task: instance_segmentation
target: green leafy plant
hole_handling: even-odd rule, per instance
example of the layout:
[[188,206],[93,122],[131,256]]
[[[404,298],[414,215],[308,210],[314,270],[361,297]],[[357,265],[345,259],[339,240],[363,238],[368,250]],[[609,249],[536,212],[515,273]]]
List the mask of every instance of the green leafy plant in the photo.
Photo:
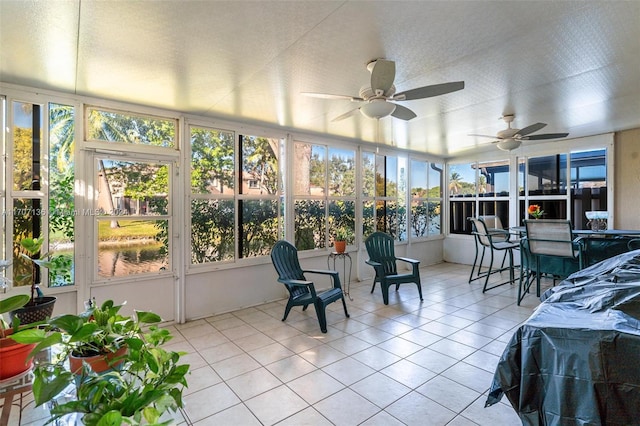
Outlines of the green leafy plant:
[[[42,350],[54,346],[61,351],[52,361],[38,364],[34,370],[33,393],[37,406],[51,401],[67,387],[75,383],[75,398],[69,402],[59,403],[52,408],[50,422],[72,413],[81,413],[83,424],[87,426],[128,424],[137,425],[143,421],[149,424],[157,424],[161,415],[168,410],[174,411],[183,406],[182,391],[187,385],[185,377],[189,370],[188,364],[179,364],[181,353],[166,350],[161,347],[172,338],[170,332],[157,326],[162,319],[153,312],[135,311],[133,316],[124,316],[119,313],[121,306],[109,300],[78,315],[66,314],[52,318],[44,328],[21,331],[13,336],[15,340],[24,343],[37,343],[32,356]],[[114,353],[126,346],[126,353],[112,360],[113,369],[103,373],[95,373],[86,362],[77,376],[68,369],[66,362],[71,355],[75,356]]]
[[30,294],[31,298],[29,304],[33,306],[36,297],[42,296],[38,286],[37,273],[37,268],[42,267],[48,269],[51,275],[66,282],[72,282],[72,265],[73,261],[70,255],[52,255],[48,253],[40,255],[44,239],[43,237],[35,238],[26,237],[20,241],[20,245],[27,253],[20,253],[20,257],[30,262],[32,266],[30,271],[26,274],[18,276],[17,279],[21,281],[28,279],[31,286]]
[[[5,338],[6,336],[5,331],[10,328],[8,322],[4,318],[3,314],[13,311],[20,308],[24,306],[28,303],[30,299],[28,295],[24,294],[19,294],[0,300],[0,338]],[[19,320],[17,321],[13,321],[13,330],[17,331],[19,324]]]
[[335,241],[344,241],[350,244],[353,240],[353,233],[350,229],[346,228],[339,228],[335,233],[334,237]]

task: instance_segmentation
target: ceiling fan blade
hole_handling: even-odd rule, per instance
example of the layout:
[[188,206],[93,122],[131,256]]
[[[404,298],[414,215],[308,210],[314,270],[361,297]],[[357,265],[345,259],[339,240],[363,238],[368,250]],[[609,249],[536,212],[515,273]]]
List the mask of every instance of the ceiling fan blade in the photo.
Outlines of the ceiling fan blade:
[[527,136],[522,138],[522,139],[527,140],[537,140],[554,139],[567,137],[570,134],[566,133],[550,133],[548,134],[543,134]]
[[393,96],[392,100],[411,100],[420,99],[437,96],[464,89],[464,81],[459,81],[457,82],[453,82],[434,85],[426,86],[399,93]]
[[396,107],[394,111],[391,115],[396,118],[408,121],[416,117],[417,115],[411,110],[410,109],[400,105],[396,105]]
[[494,135],[490,135],[474,134],[473,134],[468,134],[468,136],[479,137],[489,138],[496,139],[502,139]]
[[519,130],[516,135],[524,136],[529,135],[529,134],[537,131],[545,127],[548,124],[539,122],[534,124],[533,124],[524,128]]
[[382,59],[375,60],[375,62],[371,71],[371,88],[374,94],[379,90],[385,93],[392,87],[395,77],[395,62]]
[[359,101],[365,101],[362,98],[345,95],[327,94],[323,93],[305,92],[300,93],[306,96],[325,99],[340,100],[348,100],[356,102]]
[[333,122],[340,121],[345,119],[355,114],[359,111],[360,108],[356,108],[354,109],[349,111],[343,114],[338,116],[331,120]]

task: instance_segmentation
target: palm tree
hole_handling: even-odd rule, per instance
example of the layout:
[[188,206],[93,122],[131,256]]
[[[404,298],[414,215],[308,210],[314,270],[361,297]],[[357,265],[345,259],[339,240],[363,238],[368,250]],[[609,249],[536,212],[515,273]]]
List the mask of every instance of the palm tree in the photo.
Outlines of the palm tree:
[[458,194],[461,188],[461,183],[462,177],[459,173],[455,172],[452,172],[449,181],[449,189],[450,193],[454,194]]

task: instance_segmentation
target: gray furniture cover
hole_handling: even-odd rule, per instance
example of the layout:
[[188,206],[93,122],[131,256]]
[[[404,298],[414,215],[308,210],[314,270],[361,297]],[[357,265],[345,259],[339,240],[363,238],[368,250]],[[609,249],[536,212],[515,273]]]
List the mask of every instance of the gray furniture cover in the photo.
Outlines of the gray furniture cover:
[[552,288],[542,295],[543,302],[511,338],[497,366],[485,406],[496,404],[505,394],[524,425],[640,425],[640,250],[634,250],[603,261],[570,276],[558,286]]

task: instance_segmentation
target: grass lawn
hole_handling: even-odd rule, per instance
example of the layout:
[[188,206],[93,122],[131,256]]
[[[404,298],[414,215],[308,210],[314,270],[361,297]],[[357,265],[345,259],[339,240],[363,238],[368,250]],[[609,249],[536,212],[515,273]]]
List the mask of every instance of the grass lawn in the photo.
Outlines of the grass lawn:
[[159,228],[155,226],[156,220],[118,220],[119,227],[115,228],[111,228],[111,220],[98,220],[99,227],[98,234],[101,241],[142,239],[147,238],[152,239],[159,232]]

